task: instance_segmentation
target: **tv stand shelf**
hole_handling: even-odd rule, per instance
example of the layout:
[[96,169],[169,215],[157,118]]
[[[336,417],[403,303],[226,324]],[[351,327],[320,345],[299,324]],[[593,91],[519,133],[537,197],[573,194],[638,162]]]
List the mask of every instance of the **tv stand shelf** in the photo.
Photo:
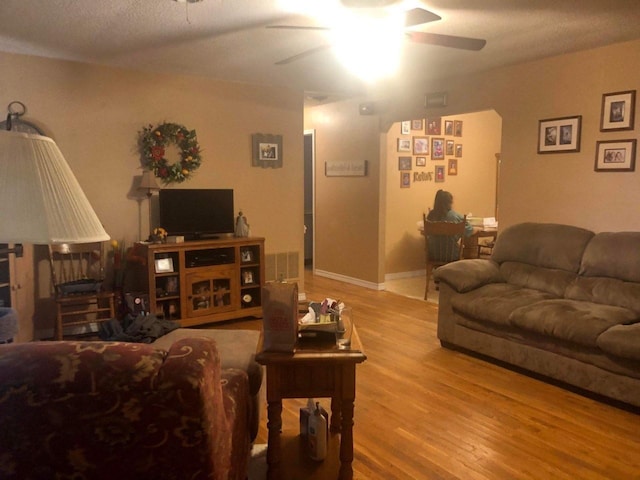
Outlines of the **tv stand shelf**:
[[149,310],[158,316],[177,321],[184,327],[248,317],[262,317],[261,293],[264,282],[264,238],[255,237],[241,238],[230,237],[211,240],[199,240],[180,243],[140,244],[140,251],[147,261],[146,272],[142,285],[149,297]]

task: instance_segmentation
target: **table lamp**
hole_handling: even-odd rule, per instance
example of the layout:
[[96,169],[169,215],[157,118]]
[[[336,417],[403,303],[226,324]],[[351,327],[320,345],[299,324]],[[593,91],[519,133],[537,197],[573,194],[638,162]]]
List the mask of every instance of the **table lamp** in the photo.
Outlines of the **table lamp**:
[[35,244],[82,243],[109,240],[109,236],[104,229],[56,143],[50,138],[39,135],[14,131],[0,130],[0,243],[31,243]]

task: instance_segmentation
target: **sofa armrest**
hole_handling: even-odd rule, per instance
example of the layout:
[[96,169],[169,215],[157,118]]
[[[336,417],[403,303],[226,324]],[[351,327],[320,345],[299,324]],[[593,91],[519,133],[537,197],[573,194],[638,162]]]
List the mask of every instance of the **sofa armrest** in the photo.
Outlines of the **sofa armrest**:
[[504,281],[499,269],[499,265],[491,260],[483,259],[466,259],[450,263],[437,268],[434,272],[434,279],[445,283],[459,293],[464,293],[475,289],[487,284],[500,282]]

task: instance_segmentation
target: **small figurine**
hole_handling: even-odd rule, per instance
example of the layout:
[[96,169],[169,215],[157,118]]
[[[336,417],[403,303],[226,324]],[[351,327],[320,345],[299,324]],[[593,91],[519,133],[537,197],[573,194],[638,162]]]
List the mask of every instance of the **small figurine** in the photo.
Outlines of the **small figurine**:
[[240,210],[238,216],[236,217],[235,228],[235,237],[249,237],[249,225],[246,218]]

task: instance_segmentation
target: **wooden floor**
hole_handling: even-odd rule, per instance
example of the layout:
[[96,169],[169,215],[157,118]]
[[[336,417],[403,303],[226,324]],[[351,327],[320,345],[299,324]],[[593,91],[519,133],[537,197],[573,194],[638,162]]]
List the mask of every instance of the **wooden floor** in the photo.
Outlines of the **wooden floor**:
[[[437,306],[388,292],[380,292],[306,274],[305,292],[309,300],[338,297],[354,307],[355,320],[368,360],[358,367],[354,433],[354,479],[427,479],[495,480],[502,479],[596,479],[623,480],[640,479],[640,416],[440,346],[436,336]],[[336,463],[330,459],[318,464],[299,456],[298,409],[305,401],[285,400],[283,414],[283,447],[289,452],[286,480],[336,479]],[[266,406],[257,442],[266,443]],[[233,327],[258,328],[261,321],[234,322]],[[337,436],[332,439],[332,449],[337,447]]]

